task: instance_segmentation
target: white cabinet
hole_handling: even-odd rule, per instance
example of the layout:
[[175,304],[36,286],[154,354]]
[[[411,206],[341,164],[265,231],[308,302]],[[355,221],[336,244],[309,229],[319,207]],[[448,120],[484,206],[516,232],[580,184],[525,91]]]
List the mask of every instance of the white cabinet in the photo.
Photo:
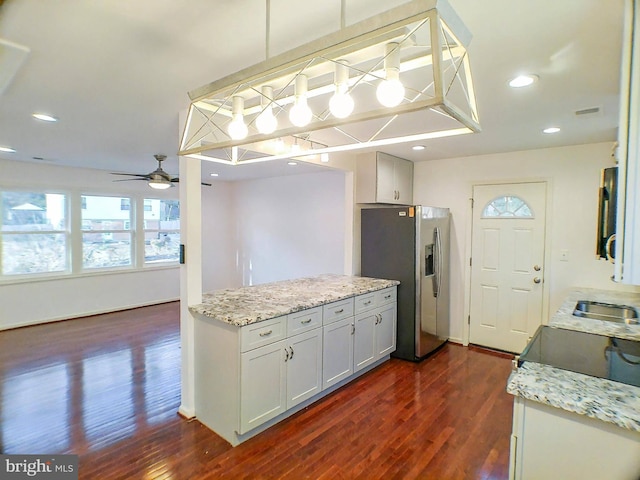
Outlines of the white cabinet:
[[413,162],[381,152],[369,152],[358,156],[356,167],[356,203],[412,204],[413,200]]
[[514,406],[510,461],[510,479],[515,480],[559,479],[568,480],[594,480],[607,479],[636,480],[640,471],[640,433],[617,426],[613,424],[546,405],[519,397],[515,397]]
[[323,327],[323,389],[332,386],[347,378],[353,374],[353,358],[354,351],[353,336],[354,330],[353,317],[349,317],[329,324]]
[[372,315],[374,360],[358,367],[361,374],[383,361],[395,346],[395,317],[395,287],[381,290],[239,327],[198,315],[195,327],[196,415],[199,421],[213,430],[233,445],[237,445],[356,377],[354,369],[355,313]]
[[245,433],[282,413],[286,410],[286,386],[285,339],[241,354],[240,393],[240,426],[239,433]]
[[354,373],[395,351],[396,345],[396,305],[395,288],[384,290],[375,294],[371,303],[367,303],[370,309],[355,316],[354,355]]

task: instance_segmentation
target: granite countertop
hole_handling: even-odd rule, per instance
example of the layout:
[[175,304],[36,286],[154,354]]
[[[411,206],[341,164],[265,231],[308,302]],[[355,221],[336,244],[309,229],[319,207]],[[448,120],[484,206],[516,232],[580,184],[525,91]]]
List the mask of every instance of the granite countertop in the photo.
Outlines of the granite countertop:
[[573,312],[577,301],[586,300],[631,306],[640,312],[640,294],[636,293],[591,289],[573,289],[569,294],[559,309],[552,317],[549,322],[550,326],[554,327],[628,339],[640,341],[640,324],[625,324],[574,316]]
[[233,289],[226,289],[203,294],[203,303],[189,307],[190,311],[236,326],[242,326],[311,308],[344,299],[394,286],[399,285],[399,281],[353,276],[328,274],[315,277],[282,281]]
[[[507,386],[507,392],[513,395],[606,422],[640,433],[640,387],[582,374],[531,362],[526,362],[510,374]],[[632,306],[640,310],[640,294],[591,289],[575,289],[570,292],[560,308],[548,322],[551,327],[573,330],[640,341],[640,325],[630,325],[590,319],[572,315],[577,300],[588,300]]]

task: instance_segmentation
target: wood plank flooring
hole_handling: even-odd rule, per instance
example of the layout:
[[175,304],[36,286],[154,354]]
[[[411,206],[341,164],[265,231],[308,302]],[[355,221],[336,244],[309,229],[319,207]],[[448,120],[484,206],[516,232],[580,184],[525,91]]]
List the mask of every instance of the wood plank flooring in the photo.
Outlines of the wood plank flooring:
[[394,359],[256,437],[234,448],[197,421],[186,421],[176,414],[180,401],[179,304],[172,303],[56,323],[0,332],[0,451],[4,453],[78,453],[80,479],[399,479],[507,479],[512,399],[504,390],[511,365],[509,356],[450,344],[419,364]]

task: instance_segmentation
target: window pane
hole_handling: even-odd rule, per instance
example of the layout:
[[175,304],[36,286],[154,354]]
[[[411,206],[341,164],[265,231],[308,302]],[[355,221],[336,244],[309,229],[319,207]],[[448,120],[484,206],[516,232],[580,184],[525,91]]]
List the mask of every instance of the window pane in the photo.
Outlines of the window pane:
[[2,192],[2,231],[25,231],[66,230],[65,196],[60,194],[31,193],[27,192]]
[[99,232],[87,233],[83,234],[83,268],[103,268],[125,266],[131,265],[131,234],[127,232]]
[[66,234],[42,234],[32,233],[30,234],[6,234],[2,236],[2,275],[11,275],[65,271],[67,267],[66,246]]
[[130,209],[122,209],[123,204],[130,205],[130,198],[94,196],[83,196],[82,200],[86,207],[82,209],[82,226],[83,230],[127,230],[131,222],[131,214]]
[[535,218],[530,208],[523,199],[513,196],[503,196],[493,200],[484,207],[482,214],[482,218],[498,218],[502,217]]
[[179,230],[180,213],[179,200],[144,199],[145,209],[144,213],[145,228],[152,229]]
[[180,232],[169,232],[160,231],[156,232],[145,232],[145,262],[148,263],[175,261],[179,260]]

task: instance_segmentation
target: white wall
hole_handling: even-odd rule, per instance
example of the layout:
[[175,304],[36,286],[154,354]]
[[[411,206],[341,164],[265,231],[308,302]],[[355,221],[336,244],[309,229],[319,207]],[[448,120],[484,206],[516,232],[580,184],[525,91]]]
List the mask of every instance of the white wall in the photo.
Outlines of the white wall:
[[345,268],[345,172],[330,171],[325,173],[305,174],[234,183],[234,205],[237,224],[237,243],[235,252],[243,285],[249,285],[294,278],[299,278],[325,273],[343,273]]
[[[595,144],[477,156],[416,163],[414,173],[414,203],[419,204],[450,207],[452,214],[451,259],[451,320],[450,337],[456,341],[463,341],[465,300],[465,269],[468,262],[465,251],[470,233],[471,219],[470,200],[474,183],[500,183],[517,180],[549,180],[550,229],[547,233],[550,252],[550,264],[545,266],[545,281],[549,290],[548,315],[554,313],[561,304],[568,289],[573,286],[613,289],[630,289],[614,283],[609,279],[613,273],[613,265],[595,257],[598,193],[601,169],[615,165],[611,155],[612,143]],[[560,252],[563,248],[569,251],[569,262],[560,262]]]

